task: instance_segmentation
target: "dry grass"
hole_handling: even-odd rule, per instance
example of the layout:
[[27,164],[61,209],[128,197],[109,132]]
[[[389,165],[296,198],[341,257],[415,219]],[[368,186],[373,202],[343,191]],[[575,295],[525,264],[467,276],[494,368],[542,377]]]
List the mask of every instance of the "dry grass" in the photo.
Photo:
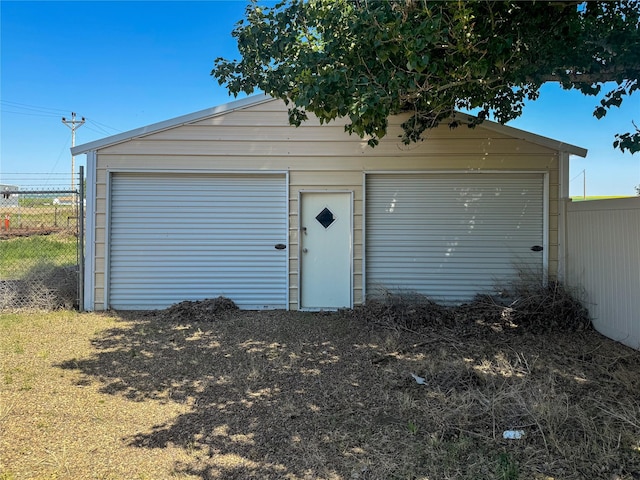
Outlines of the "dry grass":
[[[382,321],[373,308],[339,313],[215,311],[210,304],[186,304],[161,312],[103,315],[66,312],[0,315],[0,479],[169,479],[283,478],[288,479],[639,479],[640,471],[640,354],[589,330],[536,333],[501,328],[469,313],[457,322],[433,320],[413,327]],[[526,432],[522,440],[504,440],[501,434],[511,428]],[[410,373],[424,377],[426,385],[416,384]]]

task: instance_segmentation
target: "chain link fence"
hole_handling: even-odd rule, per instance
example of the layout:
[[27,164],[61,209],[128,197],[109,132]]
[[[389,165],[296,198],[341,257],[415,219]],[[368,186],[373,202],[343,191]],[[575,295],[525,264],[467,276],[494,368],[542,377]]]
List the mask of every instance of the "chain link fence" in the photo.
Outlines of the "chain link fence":
[[84,202],[83,170],[71,182],[68,175],[2,174],[0,181],[0,310],[75,308],[80,304],[80,277],[82,253]]

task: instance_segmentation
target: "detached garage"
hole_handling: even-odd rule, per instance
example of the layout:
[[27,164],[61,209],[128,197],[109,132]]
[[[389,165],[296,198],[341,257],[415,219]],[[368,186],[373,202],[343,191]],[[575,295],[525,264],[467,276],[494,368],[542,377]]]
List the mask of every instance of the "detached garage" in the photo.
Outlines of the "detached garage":
[[286,105],[262,94],[75,147],[73,154],[87,153],[87,204],[84,309],[159,309],[180,301],[226,296],[245,309],[332,309],[351,306],[387,290],[418,292],[439,301],[462,302],[507,280],[522,268],[544,278],[562,276],[564,267],[564,219],[560,218],[559,200],[568,196],[568,164],[570,155],[586,156],[584,149],[487,121],[474,129],[441,127],[429,132],[426,141],[407,146],[398,141],[403,116],[390,119],[390,133],[372,150],[363,139],[346,134],[341,123],[322,125],[312,119],[298,128],[289,125]]

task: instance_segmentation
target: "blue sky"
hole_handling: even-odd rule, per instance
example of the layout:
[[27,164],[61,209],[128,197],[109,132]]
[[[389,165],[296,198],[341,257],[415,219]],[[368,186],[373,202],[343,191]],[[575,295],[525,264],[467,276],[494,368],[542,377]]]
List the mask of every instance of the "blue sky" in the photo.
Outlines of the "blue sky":
[[[0,1],[0,107],[0,183],[14,174],[35,173],[53,176],[70,172],[70,129],[60,122],[63,116],[70,117],[72,111],[88,120],[77,130],[76,145],[231,101],[226,91],[209,74],[216,57],[237,58],[236,44],[230,33],[236,22],[243,17],[245,1],[160,1],[58,2]],[[640,94],[636,94],[600,121],[591,116],[597,100],[572,91],[562,91],[557,85],[544,85],[540,99],[527,105],[522,116],[508,125],[589,149],[588,158],[572,160],[570,190],[572,195],[582,195],[582,170],[586,171],[587,195],[635,195],[635,185],[640,185],[640,155],[624,154],[612,148],[615,133],[631,131],[633,119],[640,124]],[[76,157],[76,165],[84,164],[84,155]]]

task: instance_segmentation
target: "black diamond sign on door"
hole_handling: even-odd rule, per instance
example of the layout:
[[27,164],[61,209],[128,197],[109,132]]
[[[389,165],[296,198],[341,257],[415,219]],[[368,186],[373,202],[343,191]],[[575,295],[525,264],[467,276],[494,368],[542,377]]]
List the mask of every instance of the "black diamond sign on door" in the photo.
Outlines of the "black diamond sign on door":
[[329,227],[335,220],[335,218],[333,214],[329,209],[325,207],[315,218],[325,229]]

